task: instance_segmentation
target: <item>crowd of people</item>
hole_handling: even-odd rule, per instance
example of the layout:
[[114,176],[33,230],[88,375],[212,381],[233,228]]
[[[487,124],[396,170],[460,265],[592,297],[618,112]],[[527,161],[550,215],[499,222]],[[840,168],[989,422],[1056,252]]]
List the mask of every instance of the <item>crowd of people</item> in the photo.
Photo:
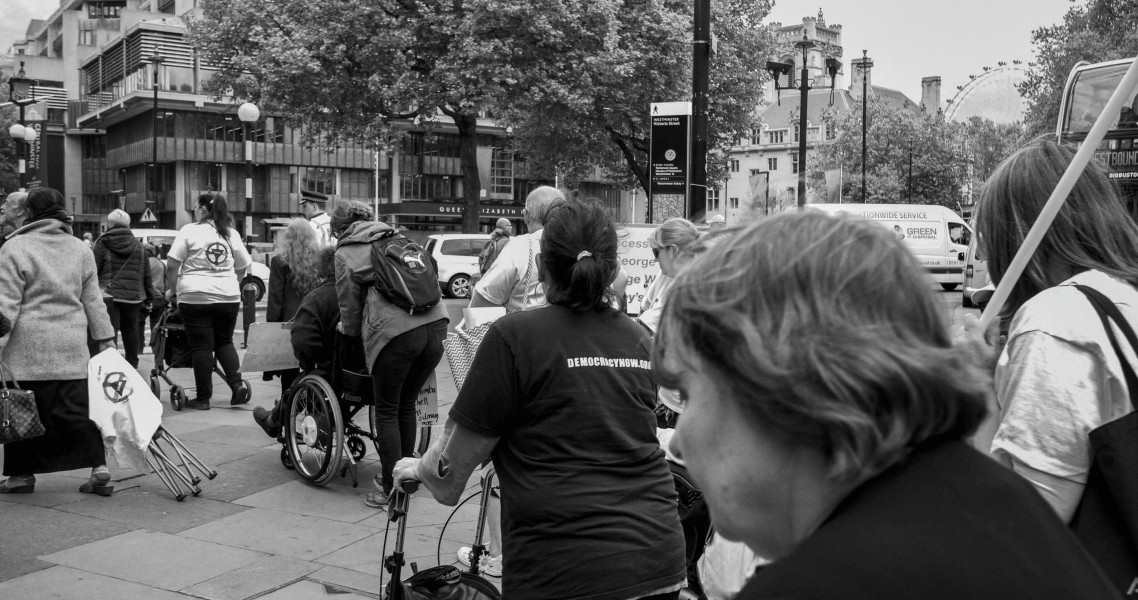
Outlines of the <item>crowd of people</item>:
[[[707,585],[720,598],[1117,598],[1136,580],[1117,577],[1110,560],[1073,533],[1093,484],[1097,451],[1090,434],[1134,411],[1137,357],[1123,335],[1138,319],[1138,230],[1102,167],[1090,164],[1012,288],[1002,315],[1008,334],[1002,341],[973,325],[954,334],[917,259],[886,228],[853,216],[797,211],[707,233],[679,217],[660,224],[649,242],[660,269],[636,320],[621,311],[618,228],[603,208],[543,186],[526,198],[524,234],[500,222],[471,295],[470,308],[504,307],[486,331],[442,431],[421,457],[415,457],[415,398],[443,357],[449,315],[441,302],[424,311],[408,311],[379,290],[372,246],[398,233],[360,202],[342,201],[324,214],[325,198],[309,193],[300,200],[306,217],[284,228],[272,266],[268,321],[293,321],[292,342],[302,371],[325,370],[342,339],[357,340],[359,358],[371,377],[380,468],[365,503],[382,509],[402,482],[419,481],[440,503],[455,505],[475,470],[494,468],[498,481],[488,510],[491,543],[483,571],[500,576],[507,597],[670,600],[700,586],[680,519],[673,469],[680,464],[705,500],[716,542],[748,553],[731,576],[732,585]],[[36,474],[85,467],[93,469],[81,492],[101,491],[110,485],[99,434],[87,417],[86,360],[122,336],[127,361],[137,366],[140,322],[163,301],[178,302],[189,335],[197,393],[190,408],[209,409],[215,358],[233,392],[232,405],[249,401],[232,340],[242,273],[251,262],[220,194],[203,194],[195,207],[196,222],[183,228],[163,262],[132,238],[126,213],[108,215],[109,230],[88,246],[72,235],[61,195],[53,189],[9,196],[1,211],[11,230],[0,249],[0,333],[0,357],[14,378],[33,391],[48,434],[7,446],[0,493],[32,493]],[[1013,258],[1073,157],[1069,149],[1037,139],[1002,162],[982,191],[975,224],[996,285],[1009,274]],[[280,436],[280,403],[253,412],[266,434]],[[1121,322],[1106,327],[1095,302],[1111,304]],[[281,372],[283,400],[299,371]]]

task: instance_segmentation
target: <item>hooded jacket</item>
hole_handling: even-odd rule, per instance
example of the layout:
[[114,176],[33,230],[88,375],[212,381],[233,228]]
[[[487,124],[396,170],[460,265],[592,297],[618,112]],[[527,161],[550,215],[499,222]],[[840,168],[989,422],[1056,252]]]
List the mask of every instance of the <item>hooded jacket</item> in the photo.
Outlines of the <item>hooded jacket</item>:
[[13,323],[10,335],[0,339],[0,357],[10,368],[17,381],[69,380],[86,379],[89,356],[87,338],[101,341],[113,339],[114,333],[99,289],[93,256],[83,241],[73,236],[69,225],[54,219],[44,219],[27,224],[17,230],[0,248],[0,312]]
[[116,227],[109,230],[99,237],[92,249],[95,259],[100,286],[118,302],[137,303],[152,299],[152,281],[148,262],[141,244],[128,227]]
[[387,301],[378,291],[375,285],[375,275],[371,255],[371,244],[393,229],[385,223],[372,221],[360,221],[350,225],[338,241],[335,256],[336,288],[341,315],[342,329],[346,335],[362,336],[368,367],[373,366],[381,351],[392,339],[415,328],[442,320],[449,320],[447,311],[442,302],[426,312],[411,315],[405,310]]

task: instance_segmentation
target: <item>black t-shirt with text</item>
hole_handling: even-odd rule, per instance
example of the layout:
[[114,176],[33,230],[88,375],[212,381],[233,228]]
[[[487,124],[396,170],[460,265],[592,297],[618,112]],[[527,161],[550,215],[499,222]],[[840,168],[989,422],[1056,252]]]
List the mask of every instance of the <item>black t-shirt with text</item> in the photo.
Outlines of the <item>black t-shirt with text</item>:
[[501,439],[491,454],[501,483],[504,542],[503,592],[515,598],[609,599],[626,600],[682,582],[685,576],[684,541],[677,513],[674,484],[655,434],[655,387],[651,377],[650,338],[633,320],[614,310],[576,311],[557,306],[506,315],[489,328],[449,417],[473,432]]

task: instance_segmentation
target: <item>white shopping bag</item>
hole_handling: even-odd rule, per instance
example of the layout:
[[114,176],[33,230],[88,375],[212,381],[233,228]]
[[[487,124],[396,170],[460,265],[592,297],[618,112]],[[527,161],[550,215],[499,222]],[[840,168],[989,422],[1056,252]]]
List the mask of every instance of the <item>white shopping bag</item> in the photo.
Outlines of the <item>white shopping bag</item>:
[[147,470],[146,454],[151,440],[161,423],[162,409],[161,403],[151,390],[147,381],[112,347],[91,358],[88,367],[89,417],[99,428],[103,439],[108,465],[143,471]]

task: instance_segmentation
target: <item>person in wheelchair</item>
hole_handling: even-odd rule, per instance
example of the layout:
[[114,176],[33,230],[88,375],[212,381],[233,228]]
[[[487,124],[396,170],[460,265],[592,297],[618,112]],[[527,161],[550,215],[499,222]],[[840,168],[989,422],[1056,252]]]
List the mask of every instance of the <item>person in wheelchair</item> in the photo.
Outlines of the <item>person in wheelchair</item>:
[[[291,342],[293,350],[303,372],[317,370],[331,372],[334,352],[328,350],[336,348],[336,327],[340,319],[340,315],[335,284],[334,247],[326,247],[319,252],[317,270],[319,284],[303,298],[294,318],[291,333]],[[269,436],[275,438],[280,437],[281,427],[280,410],[282,402],[278,401],[271,411],[259,406],[254,409],[253,418]],[[288,394],[287,390],[282,393],[282,398]]]

